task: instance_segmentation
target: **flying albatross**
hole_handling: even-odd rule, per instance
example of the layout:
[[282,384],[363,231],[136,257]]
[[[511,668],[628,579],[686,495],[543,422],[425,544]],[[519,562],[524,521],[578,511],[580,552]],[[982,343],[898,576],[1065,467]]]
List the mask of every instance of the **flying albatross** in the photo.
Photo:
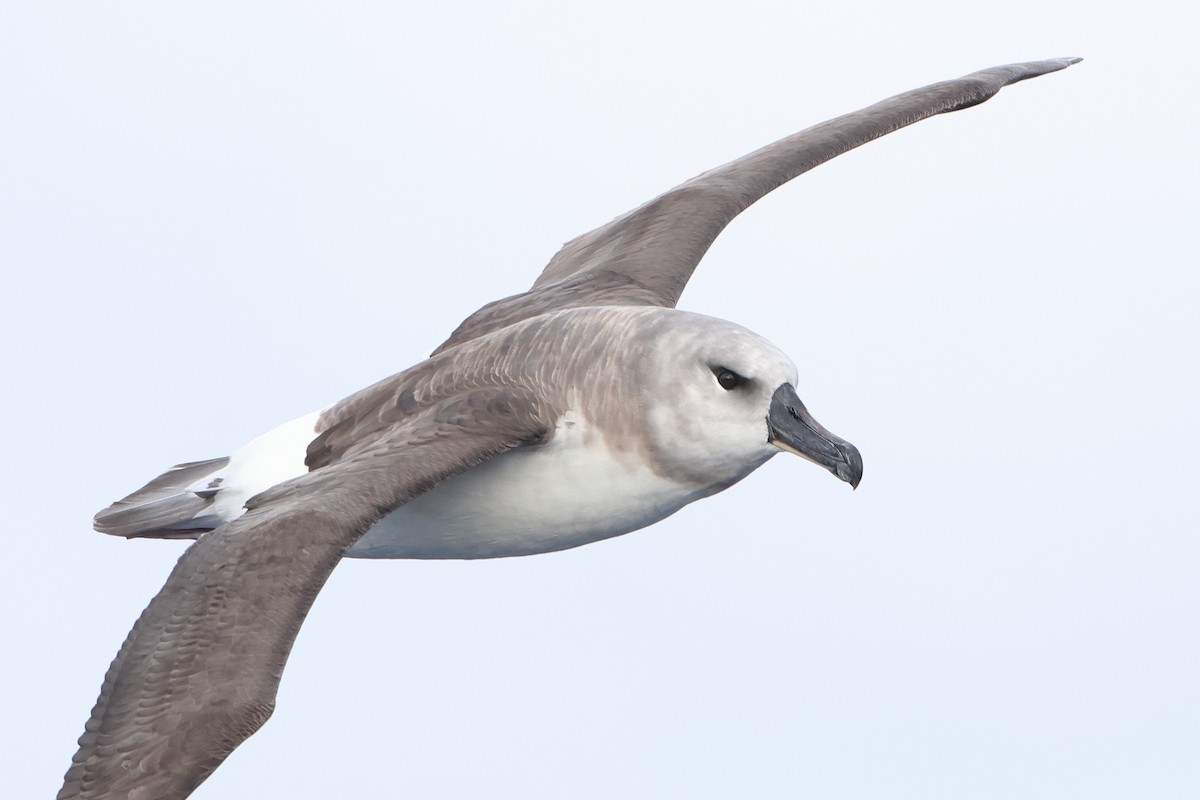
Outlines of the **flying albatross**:
[[58,798],[185,798],[270,716],[289,651],[313,600],[342,556],[374,558],[485,558],[534,554],[573,547],[642,528],[735,483],[780,451],[793,452],[857,487],[863,468],[857,449],[820,426],[797,396],[798,369],[777,347],[738,325],[673,309],[691,273],[715,238],[735,216],[781,184],[839,154],[919,120],[982,103],[1008,84],[1065,68],[1079,59],[1060,59],[997,67],[908,92],[795,134],[681,185],[561,248],[528,292],[493,302],[471,315],[430,358],[310,416],[285,424],[225,458],[178,465],[96,516],[96,529],[123,537],[196,538],[132,629],[109,669]]

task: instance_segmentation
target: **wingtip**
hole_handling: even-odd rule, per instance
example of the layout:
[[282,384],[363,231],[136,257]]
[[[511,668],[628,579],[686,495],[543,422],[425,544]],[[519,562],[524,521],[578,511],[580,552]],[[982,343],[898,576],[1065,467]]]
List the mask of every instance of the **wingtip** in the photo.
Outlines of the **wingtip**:
[[1078,63],[1082,61],[1083,57],[1063,57],[1042,62],[1049,68],[1044,71],[1051,72],[1061,70]]
[[1061,70],[1080,62],[1084,59],[1080,57],[1065,57],[1061,58],[1049,59],[1038,62],[1031,62],[1014,66],[1023,67],[1029,72],[1031,77]]
[[956,110],[980,103],[994,95],[1002,87],[1062,70],[1083,60],[1079,57],[1067,57],[1045,60],[1016,63],[983,70],[964,77],[982,79],[994,88],[986,97],[957,106],[950,110]]
[[1064,57],[1062,58],[1054,59],[1049,62],[1056,65],[1054,69],[1064,69],[1070,66],[1078,63],[1084,60],[1082,57]]

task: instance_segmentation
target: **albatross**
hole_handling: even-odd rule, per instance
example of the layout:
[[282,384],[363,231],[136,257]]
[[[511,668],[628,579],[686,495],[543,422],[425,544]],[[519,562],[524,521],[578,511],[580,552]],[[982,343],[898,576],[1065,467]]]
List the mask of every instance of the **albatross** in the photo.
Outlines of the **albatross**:
[[674,309],[682,290],[708,247],[733,218],[767,193],[832,157],[919,120],[983,103],[1006,85],[1062,69],[1080,59],[1057,59],[997,67],[917,89],[802,131],[695,178],[563,246],[528,291],[486,305],[468,317],[428,359],[317,412],[277,427],[227,457],[179,464],[95,516],[97,531],[132,538],[195,539],[126,638],[107,674],[58,798],[185,798],[269,718],[289,651],[317,593],[342,557],[467,559],[523,556],[571,548],[643,528],[744,478],[780,451],[799,455],[856,488],[864,470],[859,450],[818,423],[800,398],[801,372],[781,349],[738,324]]

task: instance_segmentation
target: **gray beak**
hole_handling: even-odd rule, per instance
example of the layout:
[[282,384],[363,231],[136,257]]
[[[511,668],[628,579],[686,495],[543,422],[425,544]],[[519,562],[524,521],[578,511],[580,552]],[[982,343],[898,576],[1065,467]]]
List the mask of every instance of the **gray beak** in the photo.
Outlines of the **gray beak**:
[[829,432],[811,416],[790,384],[785,383],[778,388],[773,396],[767,420],[769,434],[768,441],[780,449],[793,453],[825,468],[856,489],[861,480],[863,467],[861,455],[855,446]]

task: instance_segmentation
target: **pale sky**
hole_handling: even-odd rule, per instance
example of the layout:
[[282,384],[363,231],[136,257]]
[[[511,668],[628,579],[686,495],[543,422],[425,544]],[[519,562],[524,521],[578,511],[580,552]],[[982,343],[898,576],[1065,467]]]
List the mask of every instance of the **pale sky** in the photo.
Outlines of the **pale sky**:
[[126,541],[90,532],[91,514],[175,463],[224,455],[259,433],[417,362],[479,304],[527,288],[558,245],[694,175],[796,130],[911,88],[1005,62],[1082,55],[1082,65],[1008,88],[984,106],[922,123],[822,166],[754,206],[717,241],[679,305],[752,327],[792,356],[801,369],[799,392],[819,420],[861,448],[867,471],[858,492],[804,461],[780,456],[738,486],[647,530],[561,554],[491,562],[344,562],[320,596],[295,646],[273,719],[192,796],[200,800],[377,796],[433,798],[1180,798],[1200,796],[1200,551],[1194,450],[1200,446],[1196,254],[1196,8],[1176,3],[1017,2],[983,7],[958,3],[458,3],[17,3],[0,5],[0,259],[7,282],[4,502],[8,517],[1,755],[5,797],[53,797],[112,656],[185,545]]

